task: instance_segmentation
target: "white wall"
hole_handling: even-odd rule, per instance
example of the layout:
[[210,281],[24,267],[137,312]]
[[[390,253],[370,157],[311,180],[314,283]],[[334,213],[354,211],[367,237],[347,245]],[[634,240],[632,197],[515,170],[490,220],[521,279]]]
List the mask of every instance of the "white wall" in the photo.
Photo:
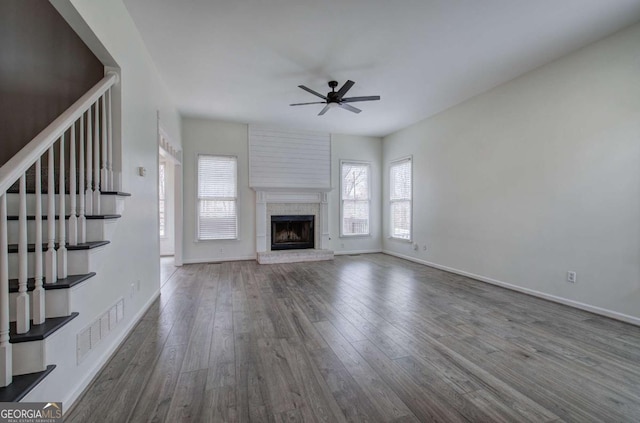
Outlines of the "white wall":
[[[65,347],[48,352],[49,361],[57,365],[56,369],[26,397],[24,401],[63,401],[65,409],[69,407],[145,309],[156,297],[160,288],[157,196],[158,192],[157,176],[158,160],[157,125],[157,111],[162,117],[164,128],[176,143],[180,144],[180,118],[172,102],[168,97],[138,33],[121,1],[67,0],[52,0],[52,3],[92,49],[104,51],[96,53],[103,61],[108,55],[121,70],[123,189],[133,195],[127,200],[126,208],[115,232],[113,241],[105,248],[105,259],[95,277],[80,286],[84,296],[73,307],[81,314],[52,337],[52,341]],[[76,365],[75,345],[77,333],[122,297],[125,299],[124,319],[80,365]],[[147,167],[147,177],[141,177],[135,172],[138,166]],[[131,284],[138,282],[141,289],[131,292]]]
[[[248,186],[248,125],[197,118],[183,118],[182,127],[184,178],[184,263],[231,260],[254,259],[256,255],[255,234],[255,192]],[[381,177],[380,166],[382,155],[381,138],[341,135],[332,135],[331,152],[332,161],[331,178],[333,188],[329,197],[330,248],[338,253],[343,252],[347,253],[380,251],[382,247],[380,224],[381,216],[380,195]],[[196,243],[196,158],[198,153],[229,155],[238,156],[239,188],[239,240],[202,241]],[[372,233],[371,237],[339,238],[339,163],[341,159],[354,159],[372,162]]]
[[[513,285],[520,288],[617,313],[617,317],[638,322],[640,317],[640,49],[640,24],[635,26],[383,139],[384,192],[388,193],[388,161],[413,153],[414,161],[414,239],[422,247],[415,253],[411,245],[383,238],[386,251]],[[577,271],[577,284],[566,283],[567,270]],[[388,232],[388,213],[385,200],[385,236]]]
[[[382,175],[381,171],[382,155],[382,142],[381,138],[338,134],[333,134],[331,147],[332,163],[331,179],[333,189],[329,195],[329,211],[330,247],[338,254],[377,252],[382,250],[381,197]],[[349,160],[369,162],[371,166],[371,182],[370,225],[371,235],[364,237],[340,237],[340,160]]]

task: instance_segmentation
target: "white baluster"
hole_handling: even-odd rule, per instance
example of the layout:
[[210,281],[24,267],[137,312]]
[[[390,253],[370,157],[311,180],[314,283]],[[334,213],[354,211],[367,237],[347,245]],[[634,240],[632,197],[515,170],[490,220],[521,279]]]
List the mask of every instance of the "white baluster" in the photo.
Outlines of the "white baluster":
[[78,239],[80,243],[86,243],[86,230],[85,207],[85,158],[84,154],[85,148],[85,138],[84,125],[85,115],[84,113],[80,119],[80,135],[79,146],[78,169],[78,191],[79,195],[78,206]]
[[92,179],[93,174],[92,171],[92,143],[93,145],[92,136],[92,106],[88,109],[87,116],[87,133],[86,156],[86,180],[85,203],[85,215],[93,215],[93,202]]
[[101,122],[102,135],[101,142],[101,170],[100,187],[101,191],[106,191],[108,184],[107,155],[107,121],[106,98],[106,94],[101,97],[101,105],[102,109]]
[[57,262],[55,246],[55,192],[54,169],[55,164],[54,159],[54,147],[53,145],[49,148],[48,155],[48,179],[47,198],[48,204],[47,223],[48,229],[47,238],[48,240],[45,264],[46,270],[45,280],[47,284],[57,282]]
[[66,218],[65,201],[65,176],[66,172],[65,165],[65,152],[64,148],[65,140],[64,133],[60,139],[60,145],[59,149],[60,153],[59,164],[59,233],[59,244],[57,254],[57,259],[58,263],[57,272],[58,279],[63,279],[67,277],[67,260],[66,237],[65,222]]
[[70,200],[70,208],[69,212],[70,214],[68,222],[68,239],[69,245],[77,245],[78,235],[76,208],[77,197],[76,194],[76,131],[75,133],[76,123],[71,126],[69,153],[70,158],[69,163],[69,170],[70,178],[69,182]]
[[17,333],[21,334],[29,331],[30,327],[30,315],[29,298],[27,292],[27,281],[28,277],[27,270],[28,248],[27,240],[26,185],[26,175],[24,174],[20,177],[19,184],[19,240],[18,247],[19,269],[19,276],[18,280],[19,288],[19,292],[16,301],[16,325]]
[[10,342],[9,332],[10,328],[9,305],[8,249],[7,236],[7,213],[6,194],[0,195],[0,386],[6,386],[12,383],[12,348]]
[[100,149],[99,144],[100,138],[99,133],[100,125],[99,118],[100,114],[99,107],[99,102],[95,102],[95,109],[94,132],[93,145],[93,173],[94,171],[93,180],[93,215],[100,215],[100,192],[99,188],[100,180],[100,164],[99,160],[100,154]]
[[41,158],[39,157],[36,162],[35,167],[35,224],[36,228],[35,239],[35,268],[34,272],[35,286],[32,296],[33,320],[33,325],[38,325],[44,323],[45,317],[45,293],[43,287],[43,246],[42,203],[41,199],[42,195],[41,174]]
[[113,89],[109,88],[108,93],[108,104],[107,109],[108,115],[107,119],[108,137],[107,157],[108,171],[108,189],[114,191],[113,172],[113,135],[112,112],[112,90]]

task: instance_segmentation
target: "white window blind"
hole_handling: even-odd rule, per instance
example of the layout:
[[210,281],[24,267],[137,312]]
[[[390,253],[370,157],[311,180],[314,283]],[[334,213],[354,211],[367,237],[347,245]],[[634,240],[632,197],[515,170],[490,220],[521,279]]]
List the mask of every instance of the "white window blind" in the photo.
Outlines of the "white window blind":
[[412,163],[411,158],[405,158],[391,163],[389,184],[390,194],[390,199],[391,237],[407,240],[411,240],[412,222]]
[[368,235],[370,232],[369,228],[370,212],[370,190],[369,186],[370,176],[370,165],[366,163],[341,162],[341,215],[342,219],[341,232],[341,236]]
[[159,234],[163,239],[166,235],[165,228],[165,163],[160,163],[159,166]]
[[198,155],[198,220],[197,235],[200,240],[237,239],[237,158],[228,156]]

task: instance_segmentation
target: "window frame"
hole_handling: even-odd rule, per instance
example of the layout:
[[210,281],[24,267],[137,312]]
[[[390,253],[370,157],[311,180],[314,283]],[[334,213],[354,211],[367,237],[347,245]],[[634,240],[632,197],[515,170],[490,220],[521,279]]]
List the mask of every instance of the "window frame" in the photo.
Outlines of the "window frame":
[[[195,218],[196,222],[195,227],[195,233],[194,242],[204,242],[237,241],[240,239],[239,214],[239,182],[238,178],[239,174],[239,162],[238,155],[226,154],[196,153],[195,176]],[[199,196],[200,179],[199,172],[199,165],[200,157],[209,157],[230,158],[234,159],[236,163],[235,176],[235,181],[236,187],[235,191],[236,195],[235,197],[211,197],[209,200],[216,198],[220,201],[231,201],[232,198],[235,203],[236,232],[234,238],[200,238],[200,202],[204,199]]]
[[[339,227],[339,238],[346,238],[371,237],[371,183],[372,177],[371,173],[372,167],[371,162],[358,160],[340,160],[339,173]],[[364,165],[368,167],[367,176],[367,198],[368,206],[367,226],[368,230],[367,233],[359,234],[344,234],[343,229],[344,209],[343,188],[343,165],[347,164],[363,166]],[[365,201],[363,200],[345,200],[348,201]]]
[[[389,233],[388,238],[402,242],[413,243],[413,199],[414,177],[414,172],[413,159],[412,155],[409,155],[390,161],[388,167],[388,189],[387,196],[389,216]],[[409,161],[410,165],[410,171],[409,175],[411,184],[410,195],[410,199],[391,199],[391,174],[393,167],[404,163]],[[408,200],[409,204],[409,238],[402,238],[394,235],[393,217],[392,208],[394,203],[399,202],[403,202]]]

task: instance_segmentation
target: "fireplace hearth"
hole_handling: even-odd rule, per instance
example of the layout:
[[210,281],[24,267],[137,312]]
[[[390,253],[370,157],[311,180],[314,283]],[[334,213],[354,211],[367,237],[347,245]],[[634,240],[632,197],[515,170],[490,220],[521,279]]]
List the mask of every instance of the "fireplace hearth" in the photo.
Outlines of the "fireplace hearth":
[[271,250],[311,249],[314,248],[314,215],[271,215]]

